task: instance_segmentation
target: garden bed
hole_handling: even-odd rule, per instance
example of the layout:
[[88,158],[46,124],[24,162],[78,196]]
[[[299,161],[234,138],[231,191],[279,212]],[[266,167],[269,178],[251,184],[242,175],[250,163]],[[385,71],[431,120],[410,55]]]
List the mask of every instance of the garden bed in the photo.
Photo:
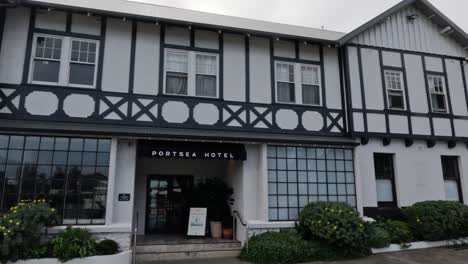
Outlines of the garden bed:
[[[95,263],[104,264],[131,264],[131,255],[132,257],[131,251],[127,250],[129,251],[124,251],[120,253],[113,255],[95,256],[83,258],[73,259],[64,263],[68,264],[97,264]],[[58,259],[48,258],[43,259],[39,259],[21,260],[14,263],[15,264],[63,264]],[[8,264],[12,264],[13,262],[7,262]]]
[[413,250],[432,248],[448,246],[453,245],[452,241],[450,240],[445,240],[441,241],[423,241],[411,242],[403,245],[397,244],[392,244],[387,247],[383,248],[377,248],[379,249],[373,248],[371,253],[376,254],[394,252],[400,251]]

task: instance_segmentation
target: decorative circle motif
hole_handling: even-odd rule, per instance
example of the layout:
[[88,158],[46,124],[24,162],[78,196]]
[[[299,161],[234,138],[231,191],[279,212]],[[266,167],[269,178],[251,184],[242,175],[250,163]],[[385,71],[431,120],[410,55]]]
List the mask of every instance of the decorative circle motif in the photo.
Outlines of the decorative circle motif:
[[219,111],[216,105],[212,104],[200,103],[195,106],[193,112],[194,110],[194,119],[198,124],[205,125],[212,125],[216,124],[219,118]]
[[165,121],[169,122],[170,123],[183,123],[187,121],[189,117],[189,110],[188,106],[184,103],[183,102],[169,101],[164,104],[162,108],[162,115]]
[[25,107],[26,111],[32,115],[50,116],[56,112],[58,108],[58,97],[54,93],[50,92],[39,91],[35,91],[27,95],[25,99]]
[[292,130],[298,127],[298,116],[296,112],[292,110],[288,109],[281,109],[276,112],[276,122],[279,128],[284,129]]
[[302,118],[302,123],[305,129],[309,131],[321,131],[324,125],[324,122],[322,114],[318,112],[307,111],[303,113]]
[[88,118],[93,114],[95,106],[95,101],[92,97],[88,95],[78,94],[72,94],[67,96],[64,100],[64,113],[70,117]]

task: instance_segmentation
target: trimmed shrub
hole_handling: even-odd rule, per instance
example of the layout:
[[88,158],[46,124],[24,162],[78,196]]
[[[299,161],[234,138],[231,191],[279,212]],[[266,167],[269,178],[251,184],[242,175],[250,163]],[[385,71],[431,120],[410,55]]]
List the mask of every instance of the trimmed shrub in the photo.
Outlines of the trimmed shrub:
[[74,228],[68,226],[65,231],[55,236],[50,242],[52,250],[53,256],[63,262],[76,258],[82,258],[96,255],[97,242],[86,229]]
[[315,202],[307,205],[301,212],[299,216],[299,229],[305,239],[318,240],[326,243],[333,249],[338,251],[346,257],[355,257],[364,256],[369,254],[369,249],[367,245],[365,227],[365,223],[354,209],[350,206],[344,203],[338,202]]
[[411,228],[408,223],[401,221],[387,220],[387,221],[380,223],[376,224],[380,227],[386,230],[389,234],[391,243],[396,244],[401,244],[411,242],[414,240],[413,234]]
[[337,259],[337,253],[326,246],[316,241],[306,241],[301,238],[300,235],[294,232],[267,232],[251,238],[248,243],[248,247],[244,246],[241,252],[240,258],[245,261],[260,264],[279,264],[307,262],[321,260],[330,260]]
[[372,248],[382,248],[387,247],[389,246],[391,241],[389,233],[383,228],[377,225],[369,225],[368,229],[367,227],[368,246]]
[[106,239],[108,240],[103,240],[98,243],[96,248],[97,254],[98,255],[112,255],[118,253],[119,249],[119,247],[118,243],[113,240],[110,240]]
[[468,206],[462,204],[462,203],[451,201],[428,201],[417,203],[410,207],[404,208],[403,212],[407,221],[413,232],[415,238],[422,240],[436,241],[462,237],[467,235],[468,227]]
[[45,228],[53,223],[53,217],[55,210],[48,205],[44,199],[39,199],[32,201],[22,201],[16,206],[10,208],[9,212],[0,218],[0,262],[4,263],[8,261],[16,262],[19,259],[27,259],[35,257],[39,255],[45,255],[48,253],[47,249],[41,242],[41,236]]

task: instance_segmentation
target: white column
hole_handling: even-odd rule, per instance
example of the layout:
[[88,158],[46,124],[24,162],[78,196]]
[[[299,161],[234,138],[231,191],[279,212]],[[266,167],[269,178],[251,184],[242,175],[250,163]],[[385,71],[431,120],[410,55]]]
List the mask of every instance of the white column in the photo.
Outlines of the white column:
[[114,191],[116,172],[118,142],[118,138],[112,138],[111,144],[110,157],[109,167],[108,184],[107,198],[106,209],[106,216],[105,223],[106,225],[110,225],[112,224],[113,214],[114,195]]
[[263,144],[260,146],[259,159],[258,182],[259,189],[258,196],[258,211],[257,209],[258,214],[257,216],[258,220],[268,221],[269,217],[268,207],[268,176],[267,144]]

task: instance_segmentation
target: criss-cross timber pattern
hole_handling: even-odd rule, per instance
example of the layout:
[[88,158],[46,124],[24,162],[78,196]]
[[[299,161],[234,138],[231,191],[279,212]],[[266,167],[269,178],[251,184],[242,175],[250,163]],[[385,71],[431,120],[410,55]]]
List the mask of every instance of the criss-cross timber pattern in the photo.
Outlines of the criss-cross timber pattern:
[[215,99],[171,96],[158,96],[126,94],[94,90],[28,85],[22,85],[0,84],[0,118],[5,119],[28,120],[38,120],[52,122],[74,122],[96,124],[135,125],[166,128],[209,129],[224,131],[236,131],[312,135],[326,136],[331,135],[339,136],[345,134],[344,119],[344,112],[340,109],[327,109],[320,107],[314,107],[295,105],[266,104],[229,101]]

